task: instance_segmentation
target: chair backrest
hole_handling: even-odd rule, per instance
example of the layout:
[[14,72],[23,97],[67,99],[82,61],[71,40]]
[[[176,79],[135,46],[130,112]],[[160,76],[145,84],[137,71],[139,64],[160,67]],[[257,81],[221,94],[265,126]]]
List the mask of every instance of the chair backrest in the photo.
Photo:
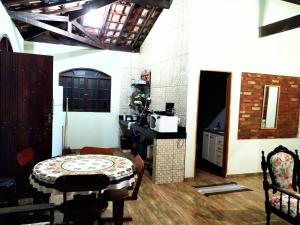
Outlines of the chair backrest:
[[136,200],[137,198],[138,193],[142,180],[142,179],[144,172],[144,162],[140,155],[136,155],[133,161],[133,163],[134,169],[138,176],[137,180],[134,186],[134,188],[132,194],[128,199],[129,200]]
[[98,174],[94,175],[68,175],[62,176],[56,179],[54,185],[55,189],[59,191],[63,192],[63,203],[56,207],[59,211],[65,215],[67,220],[67,225],[70,219],[75,224],[92,224],[99,216],[100,211],[108,206],[107,200],[100,194],[96,197],[95,195],[75,195],[73,199],[67,200],[66,193],[69,192],[94,191],[99,193],[109,185],[109,177],[103,174]]
[[19,165],[23,167],[27,165],[32,164],[34,160],[34,149],[31,147],[27,147],[29,148],[26,148],[21,151],[17,154],[17,161]]
[[88,175],[90,174],[86,175],[69,175],[61,176],[55,180],[54,186],[57,190],[65,193],[68,192],[93,191],[100,191],[104,189],[108,186],[110,181],[109,177],[103,174],[94,174]]
[[87,147],[84,147],[80,149],[80,153],[81,155],[88,154],[98,154],[109,155],[113,155],[113,151],[112,148],[105,148],[95,147],[91,147],[85,146]]
[[299,162],[299,158],[297,152],[295,153],[280,145],[277,147],[267,155],[267,159],[265,162],[264,152],[262,152],[262,166],[264,174],[265,180],[267,176],[267,169],[268,169],[272,184],[282,188],[292,189],[297,191],[297,177]]

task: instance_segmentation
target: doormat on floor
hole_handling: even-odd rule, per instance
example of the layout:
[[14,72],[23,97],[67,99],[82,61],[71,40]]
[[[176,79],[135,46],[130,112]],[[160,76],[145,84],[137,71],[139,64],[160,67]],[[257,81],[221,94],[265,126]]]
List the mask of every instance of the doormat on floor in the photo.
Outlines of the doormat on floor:
[[233,193],[234,192],[252,191],[252,190],[244,186],[240,185],[235,182],[231,182],[229,183],[213,184],[209,185],[205,185],[195,186],[196,190],[200,193],[206,196],[221,194]]

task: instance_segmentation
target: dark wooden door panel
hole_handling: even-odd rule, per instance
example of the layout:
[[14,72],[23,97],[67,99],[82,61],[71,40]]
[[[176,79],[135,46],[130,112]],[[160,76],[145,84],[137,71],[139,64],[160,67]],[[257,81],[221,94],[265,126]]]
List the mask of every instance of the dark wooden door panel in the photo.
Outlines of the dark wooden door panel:
[[8,53],[0,52],[0,126],[1,130],[0,137],[0,175],[14,175],[18,174],[18,167],[16,163],[16,156],[18,152],[27,147],[33,147],[35,150],[35,161],[37,162],[51,157],[52,143],[52,93],[53,61],[52,57],[28,54],[16,53]]

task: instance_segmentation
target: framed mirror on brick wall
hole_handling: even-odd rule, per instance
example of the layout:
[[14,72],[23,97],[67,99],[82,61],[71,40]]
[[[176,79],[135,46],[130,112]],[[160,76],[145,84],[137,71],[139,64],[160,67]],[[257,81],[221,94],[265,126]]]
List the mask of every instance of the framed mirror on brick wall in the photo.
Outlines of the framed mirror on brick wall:
[[[297,77],[273,75],[256,73],[251,73],[243,72],[241,78],[240,106],[239,113],[238,139],[251,139],[286,138],[295,138],[298,134],[299,115],[300,85],[300,78]],[[278,107],[276,124],[276,128],[268,129],[261,126],[262,117],[263,113],[264,93],[266,85],[280,87]]]

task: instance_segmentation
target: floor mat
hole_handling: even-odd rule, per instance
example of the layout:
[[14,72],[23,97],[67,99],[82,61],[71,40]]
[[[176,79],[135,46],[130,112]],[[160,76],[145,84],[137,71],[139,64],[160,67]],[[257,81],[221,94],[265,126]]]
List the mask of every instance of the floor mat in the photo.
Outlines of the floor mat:
[[209,185],[205,185],[195,186],[196,190],[200,193],[206,196],[221,194],[226,194],[235,192],[252,191],[252,190],[244,186],[238,184],[234,182],[232,182],[228,183],[214,184]]

